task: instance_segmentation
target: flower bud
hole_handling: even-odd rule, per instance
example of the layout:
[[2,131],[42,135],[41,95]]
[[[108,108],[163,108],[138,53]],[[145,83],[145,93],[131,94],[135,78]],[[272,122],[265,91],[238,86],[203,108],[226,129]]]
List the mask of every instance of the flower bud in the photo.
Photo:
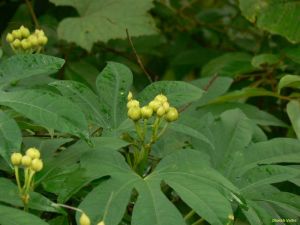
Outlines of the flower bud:
[[128,101],[132,100],[133,96],[131,91],[129,91],[127,98]]
[[19,39],[15,39],[12,43],[13,47],[17,49],[18,48],[21,46],[21,41]]
[[26,155],[24,156],[23,156],[21,161],[22,165],[22,166],[27,167],[29,167],[30,166],[32,161],[31,157],[30,157]]
[[12,165],[17,166],[21,164],[22,158],[22,154],[20,153],[13,153],[11,156],[11,161]]
[[130,100],[127,104],[127,108],[129,109],[133,107],[139,107],[140,103],[139,105],[139,101],[135,100]]
[[234,215],[230,214],[228,215],[228,219],[234,221]]
[[167,113],[170,107],[170,105],[167,101],[162,104],[162,105],[164,108]]
[[145,106],[141,108],[141,112],[142,118],[148,119],[152,116],[153,112],[153,109],[149,106]]
[[32,158],[32,159],[36,159],[40,158],[40,151],[38,149],[34,148],[29,148],[28,150],[27,148],[26,155],[28,156]]
[[97,224],[98,225],[105,225],[104,221],[102,221]]
[[35,33],[36,35],[41,36],[45,36],[45,34],[43,30],[37,29],[36,28]]
[[30,34],[30,33],[29,29],[25,27],[22,25],[19,30],[20,30],[22,37],[23,37],[27,38]]
[[165,118],[167,122],[172,122],[177,120],[179,116],[177,109],[173,107],[170,107],[169,110],[166,115]]
[[82,213],[79,220],[80,225],[90,225],[91,223],[89,217],[84,213]]
[[156,96],[154,100],[160,101],[162,103],[169,101],[168,100],[166,96],[162,94],[160,94]]
[[43,167],[43,163],[42,160],[35,158],[37,159],[33,159],[31,163],[31,169],[35,171],[36,172],[37,172],[41,171]]
[[31,44],[27,39],[23,39],[21,42],[21,45],[24,50],[26,50],[30,48],[31,48]]
[[128,117],[134,121],[136,121],[140,119],[141,117],[141,109],[138,107],[131,107],[128,111]]
[[154,100],[149,103],[149,107],[151,107],[154,112],[156,112],[158,108],[162,105],[160,101]]
[[14,30],[13,29],[12,34],[15,39],[19,39],[22,38],[22,34],[20,30]]
[[9,32],[6,36],[6,41],[10,43],[12,43],[14,40],[14,36],[10,33]]
[[157,109],[156,113],[158,117],[162,117],[166,112],[165,108],[162,106],[161,106]]
[[38,46],[39,45],[38,38],[34,35],[30,35],[28,38],[28,40],[31,44],[33,46]]
[[38,36],[37,39],[39,44],[42,45],[46,45],[48,41],[48,38],[45,36]]

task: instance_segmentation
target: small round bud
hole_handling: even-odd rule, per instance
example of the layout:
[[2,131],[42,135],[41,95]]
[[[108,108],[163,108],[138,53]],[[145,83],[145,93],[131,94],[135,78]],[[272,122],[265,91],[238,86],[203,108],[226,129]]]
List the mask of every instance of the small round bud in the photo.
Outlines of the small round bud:
[[157,95],[154,100],[155,100],[159,101],[163,103],[168,101],[167,97],[165,95],[161,94],[159,95]]
[[172,122],[177,120],[179,116],[177,109],[173,107],[170,107],[169,110],[166,115],[165,118],[167,122]]
[[153,112],[153,109],[149,106],[145,106],[141,108],[141,112],[142,118],[148,119],[152,116]]
[[31,44],[33,46],[38,46],[39,45],[38,38],[34,35],[30,35],[28,38],[28,40]]
[[15,39],[19,39],[22,38],[22,34],[20,30],[14,30],[13,29],[12,34]]
[[166,111],[167,113],[170,107],[170,105],[167,101],[162,104],[162,105]]
[[23,39],[21,42],[21,45],[24,50],[26,50],[30,48],[31,48],[31,44],[27,39]]
[[84,213],[82,213],[79,220],[80,225],[90,225],[91,223],[89,217]]
[[13,153],[11,156],[11,161],[12,165],[17,166],[21,164],[22,158],[22,154],[20,153]]
[[140,119],[141,117],[141,109],[138,107],[131,107],[128,111],[128,117],[134,121],[136,121]]
[[30,33],[29,29],[25,27],[22,25],[19,30],[20,30],[22,37],[26,38],[29,37]]
[[34,33],[39,36],[45,36],[45,34],[43,30],[36,29]]
[[151,107],[154,112],[156,112],[158,108],[162,105],[160,101],[154,100],[149,103],[149,107]]
[[13,47],[17,49],[18,48],[21,46],[21,41],[19,39],[15,39],[12,43]]
[[129,109],[133,107],[139,107],[140,103],[139,105],[139,101],[135,100],[130,100],[127,104],[127,108]]
[[128,102],[129,101],[132,100],[133,96],[132,92],[130,90],[127,97]]
[[234,215],[230,214],[228,215],[228,219],[234,221]]
[[40,151],[38,149],[34,148],[29,148],[28,150],[27,148],[26,155],[28,156],[32,158],[32,159],[36,159],[40,158]]
[[162,117],[166,112],[165,108],[162,106],[161,106],[157,109],[156,113],[158,117]]
[[35,158],[37,159],[33,159],[31,163],[31,169],[37,172],[41,171],[43,167],[43,163],[42,160]]
[[46,45],[48,41],[48,38],[45,36],[38,36],[37,39],[39,44],[42,45]]
[[104,221],[102,221],[97,224],[98,225],[105,225]]
[[21,161],[22,165],[22,166],[26,167],[30,166],[32,161],[31,157],[30,157],[26,155],[24,156],[23,156]]
[[9,32],[6,36],[6,41],[10,43],[12,43],[14,40],[14,36],[10,33]]

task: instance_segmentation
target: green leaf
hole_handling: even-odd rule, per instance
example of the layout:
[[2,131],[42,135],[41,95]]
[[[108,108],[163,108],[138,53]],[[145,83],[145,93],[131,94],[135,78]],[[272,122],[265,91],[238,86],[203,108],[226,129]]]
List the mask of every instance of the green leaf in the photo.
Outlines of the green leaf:
[[[0,178],[0,187],[1,191],[0,196],[0,202],[6,203],[14,206],[23,207],[23,203],[22,203],[18,189],[18,187],[13,183],[9,180],[4,178]],[[40,194],[35,192],[31,192],[30,195],[30,200],[28,206],[29,208],[41,211],[54,212],[59,212],[59,213],[63,212],[60,208],[56,208],[52,206],[53,202],[48,199],[47,198]]]
[[108,62],[107,66],[104,69],[97,78],[96,83],[97,88],[100,100],[103,105],[100,109],[103,115],[109,117],[110,124],[112,128],[117,128],[127,117],[126,111],[127,97],[129,91],[132,84],[133,77],[131,71],[124,65],[118,63],[112,62]]
[[186,82],[180,81],[159,81],[151,84],[144,89],[138,96],[138,98],[144,105],[149,103],[150,101],[154,99],[156,95],[161,94],[161,93],[167,96],[168,100],[172,106],[179,107],[192,102],[198,100],[202,97],[203,91],[202,89],[198,88],[195,86]]
[[278,93],[280,93],[281,89],[286,87],[290,87],[299,89],[300,87],[300,76],[298,75],[291,75],[287,74],[289,75],[284,75],[280,80],[278,84]]
[[33,215],[25,212],[21,210],[5,206],[1,205],[0,206],[0,224],[3,225],[14,225],[18,224],[27,225],[48,225],[48,223]]
[[156,33],[155,23],[151,16],[147,12],[153,7],[152,0],[134,1],[136,0],[117,0],[113,2],[109,0],[96,1],[94,0],[79,1],[61,0],[50,0],[55,4],[61,6],[71,6],[75,8],[79,14],[79,17],[67,18],[60,23],[58,27],[58,36],[63,39],[77,44],[87,50],[91,50],[94,43],[101,41],[106,42],[111,39],[122,38],[122,39],[126,38],[126,29],[128,29],[130,36],[150,35]]
[[249,55],[245,53],[228,53],[213,59],[206,64],[202,69],[201,74],[203,76],[212,76],[216,75],[223,76],[235,77],[235,76],[254,71],[254,69],[251,64],[251,59],[253,58]]
[[287,104],[287,113],[292,124],[294,130],[299,140],[300,138],[300,103],[294,99]]
[[10,107],[21,114],[39,124],[47,128],[51,128],[62,132],[66,132],[78,136],[86,138],[89,136],[88,131],[87,122],[85,117],[80,108],[67,99],[61,96],[51,93],[43,91],[33,90],[24,90],[26,91],[6,92],[0,92],[0,104]]
[[279,55],[269,54],[261,54],[253,57],[251,63],[254,67],[259,69],[267,66],[271,66],[277,64],[279,62],[280,58],[280,56]]
[[240,0],[239,2],[241,11],[246,18],[257,25],[260,28],[274,34],[278,34],[286,37],[289,41],[294,43],[300,41],[300,34],[299,23],[293,23],[293,21],[298,21],[298,16],[300,12],[300,5],[298,1],[290,0],[283,1],[273,0],[268,1],[256,0]]
[[48,84],[52,86],[53,86],[59,90],[63,96],[68,97],[71,101],[75,103],[82,109],[86,116],[88,120],[89,120],[101,127],[107,127],[108,125],[108,120],[107,115],[103,115],[101,111],[104,108],[101,104],[100,100],[97,95],[92,92],[87,86],[78,82],[72,81],[58,81]]
[[0,111],[0,155],[5,159],[8,164],[10,164],[10,157],[13,152],[19,152],[21,147],[22,139],[22,135],[20,130],[16,122],[12,119],[5,113],[2,111]]
[[289,58],[293,61],[299,64],[300,64],[300,46],[296,46],[298,45],[292,47],[285,49],[284,48],[284,52],[288,58]]
[[1,85],[9,83],[15,81],[33,76],[44,75],[48,75],[57,72],[63,65],[65,61],[63,59],[51,56],[44,55],[40,54],[17,54],[3,61],[0,65],[0,81]]

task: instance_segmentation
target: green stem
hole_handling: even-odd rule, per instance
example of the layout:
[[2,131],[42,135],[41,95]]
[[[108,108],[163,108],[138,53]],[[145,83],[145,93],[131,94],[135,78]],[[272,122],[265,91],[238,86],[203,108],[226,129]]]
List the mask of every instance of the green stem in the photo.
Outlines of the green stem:
[[202,224],[205,220],[202,218],[198,220],[191,225],[198,225]]
[[50,206],[57,207],[55,208],[61,207],[69,209],[80,212],[80,213],[84,213],[82,209],[81,211],[81,209],[66,205],[58,203],[54,203]]
[[160,117],[156,117],[153,127],[152,132],[151,144],[155,143],[157,139],[157,134],[161,120],[161,119]]
[[186,221],[192,217],[195,213],[194,209],[193,211],[192,209],[189,213],[184,216],[184,220],[186,220]]
[[22,189],[19,177],[19,170],[18,166],[16,166],[14,167],[16,180],[20,195],[21,193],[22,195]]
[[169,123],[166,123],[160,132],[157,136],[157,140],[158,139],[163,135],[167,128]]

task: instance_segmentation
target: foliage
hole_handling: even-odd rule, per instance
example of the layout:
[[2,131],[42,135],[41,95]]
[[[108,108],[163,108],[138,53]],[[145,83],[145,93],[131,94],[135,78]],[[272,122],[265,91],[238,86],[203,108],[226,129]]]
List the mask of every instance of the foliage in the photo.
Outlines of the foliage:
[[[225,1],[164,1],[156,0],[134,1],[83,0],[79,1],[63,0],[22,1],[8,0],[0,6],[0,15],[5,15],[0,23],[2,39],[0,47],[0,224],[99,225],[187,225],[263,225],[300,223],[300,124],[300,82],[299,16],[300,4],[296,1],[255,0]],[[41,35],[41,42],[36,42]]]

